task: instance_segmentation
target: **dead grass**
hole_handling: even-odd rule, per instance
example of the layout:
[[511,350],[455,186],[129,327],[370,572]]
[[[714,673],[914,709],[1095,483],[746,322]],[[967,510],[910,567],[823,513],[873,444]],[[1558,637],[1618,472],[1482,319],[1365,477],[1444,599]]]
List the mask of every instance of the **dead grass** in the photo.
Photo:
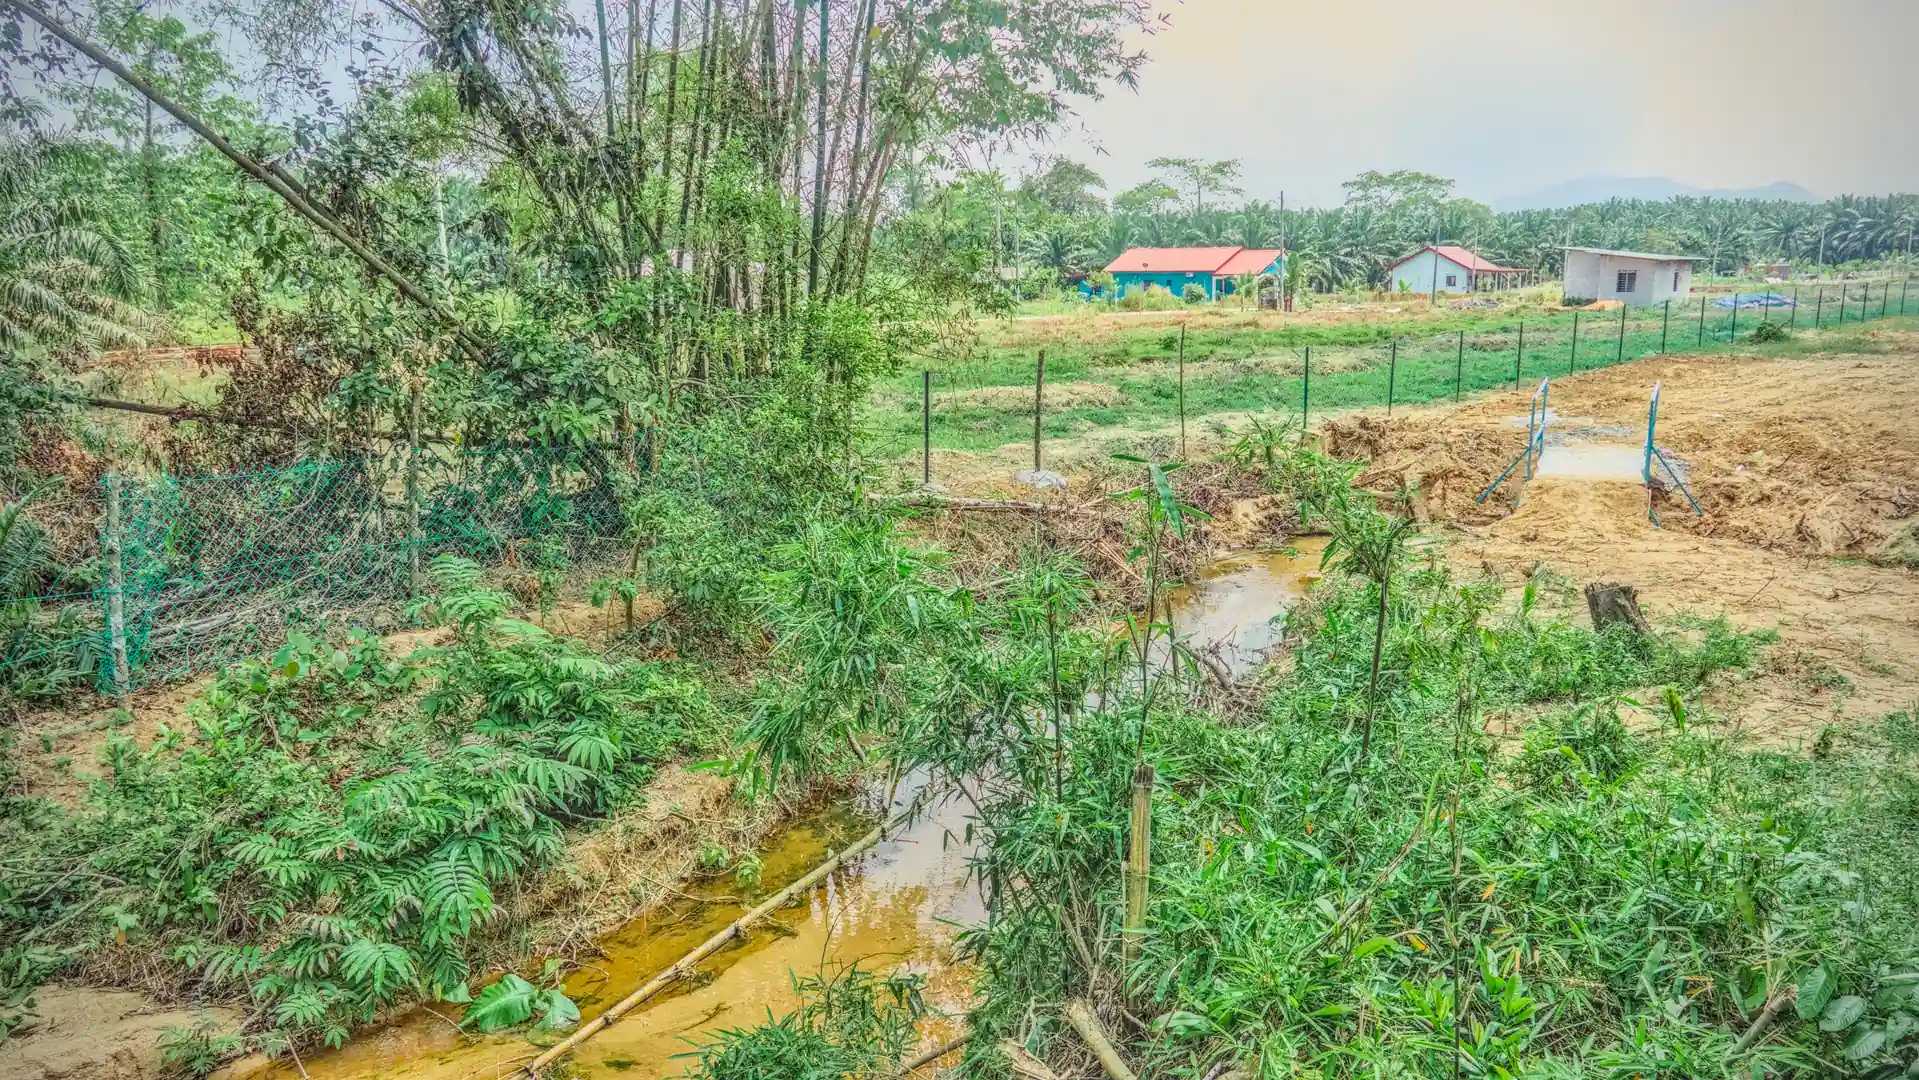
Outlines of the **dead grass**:
[[[1048,408],[1109,407],[1126,403],[1127,397],[1119,388],[1110,384],[1086,381],[1064,381],[1045,385],[1045,402]],[[947,395],[942,403],[963,408],[970,407],[1023,412],[1031,412],[1034,402],[1034,392],[1029,386],[997,386],[954,392]]]

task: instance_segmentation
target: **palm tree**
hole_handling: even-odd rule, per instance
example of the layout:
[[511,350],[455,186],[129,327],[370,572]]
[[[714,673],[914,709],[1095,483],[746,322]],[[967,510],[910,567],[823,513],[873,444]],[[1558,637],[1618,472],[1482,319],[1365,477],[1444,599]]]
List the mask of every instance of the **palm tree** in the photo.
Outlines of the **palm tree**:
[[84,195],[58,194],[49,182],[64,151],[58,144],[27,141],[0,150],[0,350],[45,352],[68,347],[124,347],[142,344],[151,320],[130,301],[142,293],[136,262],[127,245],[106,225],[106,215]]

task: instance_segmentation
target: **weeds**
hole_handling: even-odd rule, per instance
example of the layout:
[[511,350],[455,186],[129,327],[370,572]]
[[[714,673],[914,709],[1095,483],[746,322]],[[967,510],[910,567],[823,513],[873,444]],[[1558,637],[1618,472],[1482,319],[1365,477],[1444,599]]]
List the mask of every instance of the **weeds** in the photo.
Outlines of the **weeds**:
[[692,1074],[698,1080],[788,1080],[887,1075],[918,1037],[914,1022],[925,1013],[919,976],[880,978],[855,966],[815,977],[795,978],[795,990],[802,1004],[790,1013],[756,1027],[726,1030],[697,1052]]

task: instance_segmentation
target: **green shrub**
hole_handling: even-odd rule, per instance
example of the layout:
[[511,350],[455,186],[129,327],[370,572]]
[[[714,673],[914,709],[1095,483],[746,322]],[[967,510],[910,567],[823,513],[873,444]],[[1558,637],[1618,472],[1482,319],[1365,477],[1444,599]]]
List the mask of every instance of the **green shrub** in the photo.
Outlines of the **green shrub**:
[[1187,304],[1196,304],[1208,300],[1206,289],[1198,283],[1187,283],[1182,290],[1182,299]]
[[464,1001],[470,974],[465,943],[495,911],[495,890],[560,854],[563,828],[623,805],[710,717],[703,690],[658,664],[611,665],[506,614],[510,598],[483,585],[477,565],[444,557],[434,563],[438,609],[455,627],[453,643],[397,659],[363,633],[334,644],[294,633],[274,657],[232,667],[191,710],[195,730],[165,732],[144,750],[116,737],[106,751],[107,772],[85,805],[65,818],[34,823],[36,866],[17,894],[0,887],[0,940],[33,934],[70,957],[114,941],[197,970],[205,991],[250,997],[273,1032],[335,1044],[386,1008],[422,996]]
[[1790,340],[1792,335],[1785,325],[1779,322],[1763,321],[1749,333],[1747,340],[1752,343],[1757,344],[1780,342]]
[[829,975],[798,978],[795,984],[801,1003],[797,1010],[758,1026],[725,1030],[699,1050],[690,1074],[697,1080],[774,1080],[878,1076],[889,1075],[918,1039],[915,1023],[924,1013],[921,978],[913,974],[881,979],[854,966]]

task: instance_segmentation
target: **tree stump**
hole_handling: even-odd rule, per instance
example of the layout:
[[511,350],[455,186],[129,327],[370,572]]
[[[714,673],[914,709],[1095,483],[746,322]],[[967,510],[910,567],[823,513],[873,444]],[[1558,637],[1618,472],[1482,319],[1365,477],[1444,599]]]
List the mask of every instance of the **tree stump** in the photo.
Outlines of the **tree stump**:
[[1623,625],[1639,635],[1649,635],[1652,631],[1639,606],[1635,587],[1621,583],[1596,582],[1585,585],[1584,591],[1595,630],[1604,631],[1608,626]]

